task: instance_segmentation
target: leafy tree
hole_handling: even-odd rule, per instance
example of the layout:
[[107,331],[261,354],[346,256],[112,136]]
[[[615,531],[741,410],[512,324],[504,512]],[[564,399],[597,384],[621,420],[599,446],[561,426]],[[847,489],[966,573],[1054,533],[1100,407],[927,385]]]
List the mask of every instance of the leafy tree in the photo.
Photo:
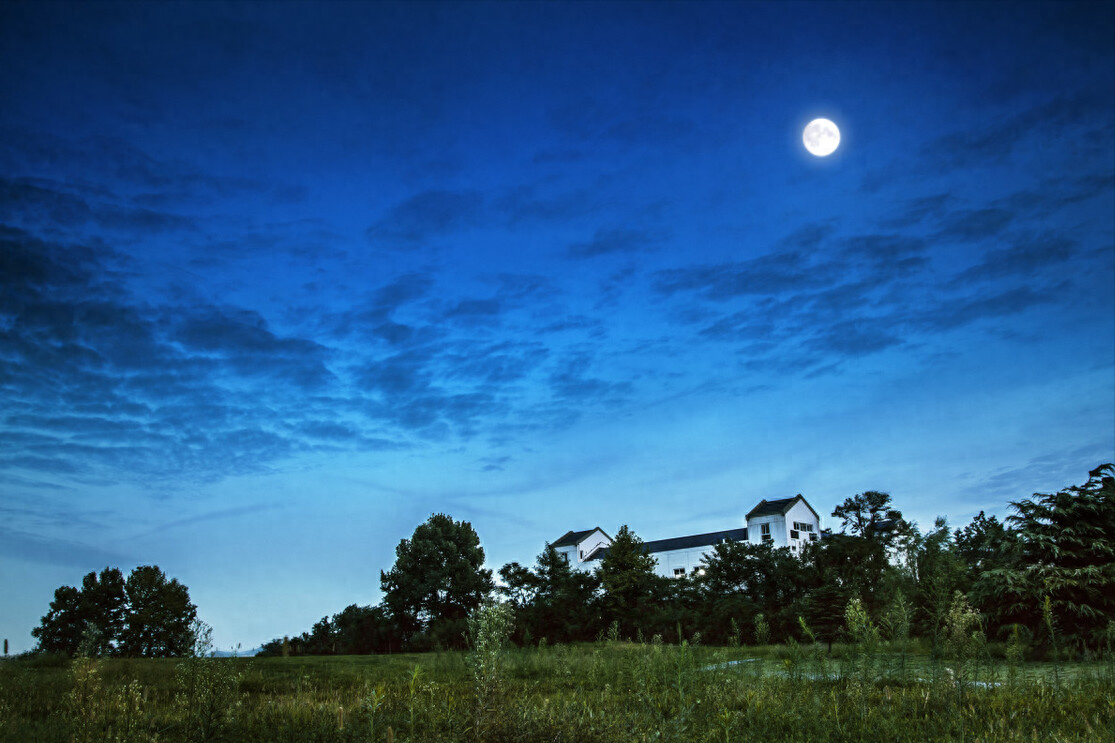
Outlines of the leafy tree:
[[99,577],[92,571],[83,578],[81,593],[81,612],[85,625],[91,624],[96,627],[96,639],[93,647],[89,648],[90,654],[100,655],[113,653],[117,650],[115,641],[122,636],[128,608],[125,592],[125,580],[119,568],[104,568]]
[[69,586],[59,587],[47,613],[32,633],[39,640],[38,649],[42,652],[109,654],[160,656],[175,656],[187,654],[192,646],[193,638],[190,626],[196,615],[196,607],[190,602],[187,589],[175,580],[169,581],[156,566],[142,566],[133,570],[126,582],[119,568],[105,568],[98,576],[94,571],[85,575],[80,589]]
[[507,597],[515,609],[520,611],[531,604],[537,589],[537,583],[534,573],[516,562],[506,564],[500,568],[499,574],[503,584],[498,590]]
[[868,491],[848,498],[832,512],[832,516],[842,520],[841,531],[875,542],[881,543],[886,547],[892,547],[906,524],[900,511],[892,507],[890,494],[878,491]]
[[607,550],[597,573],[603,589],[603,603],[606,619],[619,622],[622,633],[633,635],[636,628],[636,618],[641,609],[649,608],[661,578],[655,573],[655,559],[646,552],[643,541],[624,524]]
[[994,516],[988,518],[982,510],[965,528],[955,530],[953,537],[955,552],[963,562],[969,574],[969,581],[974,582],[982,572],[1004,567],[1014,561],[1014,551],[1017,545],[1014,532],[1009,529]]
[[[390,652],[400,648],[386,611],[382,606],[358,606],[353,604],[333,616],[332,625],[334,636],[334,652],[338,654],[360,654]],[[391,640],[395,640],[394,647]]]
[[1010,503],[1016,513],[1007,518],[1008,524],[1014,528],[1018,543],[1017,561],[1006,567],[985,570],[981,576],[978,595],[991,598],[996,609],[996,620],[1004,624],[1013,620],[1040,631],[1042,606],[1046,598],[1062,634],[1074,645],[1098,646],[1101,632],[1115,612],[1115,465],[1109,463],[1092,470],[1085,485],[1067,487],[1054,494],[1034,494],[1030,499]]
[[787,548],[774,548],[768,543],[733,542],[726,541],[715,545],[712,551],[702,560],[703,574],[700,579],[707,594],[714,596],[734,595],[746,599],[746,604],[764,613],[776,637],[784,637],[797,626],[797,616],[791,616],[790,607],[806,588],[805,564]]
[[402,639],[385,606],[360,606],[352,604],[330,618],[324,617],[315,624],[312,629],[292,638],[277,638],[261,646],[260,656],[391,653],[402,649]]
[[170,579],[156,566],[139,566],[132,571],[125,584],[128,609],[120,639],[120,652],[125,655],[149,657],[175,657],[190,654],[195,639],[191,626],[196,618],[196,606],[190,602],[187,588],[175,579]]
[[44,652],[59,652],[74,656],[80,649],[91,655],[111,654],[117,650],[116,643],[123,629],[126,606],[123,577],[119,569],[106,567],[99,576],[94,571],[85,575],[80,589],[69,586],[58,587],[47,615],[43,617],[40,627],[33,629],[31,633],[39,639],[39,649]]
[[76,655],[83,636],[85,626],[81,608],[81,591],[71,586],[62,586],[56,589],[47,614],[42,617],[40,626],[32,629],[32,635],[38,639],[38,648],[41,653],[63,653],[71,656]]
[[945,625],[956,591],[965,587],[965,571],[963,562],[954,550],[954,546],[947,522],[942,516],[935,521],[935,528],[917,540],[914,562],[917,589],[915,606],[918,612],[922,633],[932,638],[932,651],[935,657],[938,655]]
[[443,514],[434,514],[424,523],[417,527],[411,539],[402,539],[396,550],[396,562],[389,572],[381,572],[381,586],[384,593],[384,603],[406,639],[414,647],[442,644],[453,647],[461,647],[469,613],[481,604],[494,587],[490,570],[483,569],[484,553],[476,533],[468,522],[458,522]]
[[[890,559],[904,548],[909,552],[913,527],[904,520],[900,511],[892,507],[890,494],[878,491],[866,491],[846,499],[831,514],[842,520],[840,537],[826,540],[823,550],[833,553],[847,564],[840,570],[850,597],[859,597],[868,611],[875,615],[898,588],[898,574]],[[830,566],[836,561],[828,560]]]

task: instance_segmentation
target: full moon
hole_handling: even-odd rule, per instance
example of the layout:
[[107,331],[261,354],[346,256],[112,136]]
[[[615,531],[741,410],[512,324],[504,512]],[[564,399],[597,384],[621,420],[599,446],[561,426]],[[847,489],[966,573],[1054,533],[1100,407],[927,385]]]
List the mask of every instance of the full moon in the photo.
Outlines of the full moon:
[[828,156],[838,148],[840,141],[840,133],[838,128],[831,120],[819,118],[810,122],[806,127],[803,133],[803,140],[805,148],[812,154],[819,157]]

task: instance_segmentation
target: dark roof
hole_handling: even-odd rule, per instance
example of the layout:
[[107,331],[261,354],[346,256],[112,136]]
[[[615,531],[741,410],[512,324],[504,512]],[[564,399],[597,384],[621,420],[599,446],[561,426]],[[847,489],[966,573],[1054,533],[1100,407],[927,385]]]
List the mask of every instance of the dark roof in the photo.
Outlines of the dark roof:
[[569,531],[549,546],[553,547],[576,546],[579,542],[599,529],[599,527],[595,527],[591,529],[580,531]]
[[[657,540],[643,543],[643,551],[647,553],[657,553],[674,550],[695,548],[714,545],[724,541],[746,541],[748,537],[748,528],[739,528],[703,534]],[[585,558],[586,562],[592,560],[601,559],[608,553],[608,548],[600,547]]]
[[819,514],[808,503],[801,494],[799,494],[791,498],[779,499],[769,501],[764,499],[751,510],[746,516],[748,520],[754,517],[758,517],[772,515],[785,515],[799,500],[820,520]]
[[673,550],[694,548],[714,545],[724,541],[746,541],[748,537],[748,531],[746,527],[703,534],[651,541],[645,543],[645,551],[652,553],[663,552]]

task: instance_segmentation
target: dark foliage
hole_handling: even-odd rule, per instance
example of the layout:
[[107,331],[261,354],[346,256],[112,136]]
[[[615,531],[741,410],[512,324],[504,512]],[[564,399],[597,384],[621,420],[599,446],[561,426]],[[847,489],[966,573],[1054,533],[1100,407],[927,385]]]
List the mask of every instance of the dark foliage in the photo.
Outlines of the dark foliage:
[[[942,652],[946,619],[957,591],[964,592],[983,615],[984,629],[993,637],[1012,622],[1026,626],[1027,636],[1042,637],[1044,599],[1049,596],[1055,629],[1077,647],[1094,647],[1115,610],[1115,470],[1110,463],[1093,470],[1087,484],[1011,504],[1017,513],[1004,523],[981,512],[969,525],[952,532],[942,517],[925,534],[903,519],[887,494],[870,490],[848,499],[833,511],[845,530],[806,545],[799,556],[766,543],[724,542],[713,547],[694,576],[670,579],[659,577],[641,539],[624,525],[594,573],[575,570],[549,545],[530,568],[513,562],[500,568],[500,592],[515,611],[514,641],[522,645],[586,641],[603,636],[648,640],[658,634],[665,642],[692,641],[699,634],[706,643],[731,644],[754,640],[756,615],[762,613],[771,641],[804,640],[803,620],[814,638],[830,644],[843,639],[846,606],[857,597],[877,622],[900,597],[912,597],[908,628]],[[288,654],[381,653],[459,644],[465,616],[491,588],[490,574],[481,568],[483,553],[472,527],[438,514],[417,529],[413,538],[400,543],[396,566],[381,575],[387,599],[377,607],[351,606],[290,641],[276,640],[264,646],[265,654]],[[60,590],[51,609],[70,613],[78,605],[76,589]],[[79,634],[58,641],[81,642]]]
[[134,569],[126,581],[118,568],[106,568],[98,575],[93,571],[84,576],[81,589],[68,586],[59,587],[47,613],[32,633],[38,640],[38,650],[43,653],[61,653],[67,655],[113,655],[159,657],[187,656],[194,641],[191,625],[196,617],[196,608],[190,601],[187,588],[175,579],[170,579],[156,566],[141,566]]
[[462,647],[465,643],[468,616],[494,589],[491,571],[483,568],[484,552],[476,533],[469,522],[458,522],[443,514],[435,514],[416,528],[411,539],[403,539],[397,547],[395,564],[389,571],[381,572],[381,585],[384,595],[384,605],[394,619],[409,647],[417,650],[438,647]]

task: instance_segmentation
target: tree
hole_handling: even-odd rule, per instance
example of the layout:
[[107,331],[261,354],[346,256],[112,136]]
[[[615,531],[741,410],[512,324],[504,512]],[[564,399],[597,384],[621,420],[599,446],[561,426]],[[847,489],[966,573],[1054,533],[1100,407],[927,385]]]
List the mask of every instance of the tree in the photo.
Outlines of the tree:
[[417,527],[411,539],[402,539],[396,549],[396,562],[389,572],[381,572],[381,586],[384,593],[384,603],[410,645],[415,648],[437,644],[460,647],[467,627],[467,617],[488,595],[494,588],[491,571],[483,568],[484,552],[476,533],[469,522],[458,522],[443,514],[434,514],[425,522]]
[[90,639],[93,646],[85,649],[94,655],[112,654],[117,650],[116,641],[122,636],[127,612],[127,599],[125,593],[125,580],[122,573],[118,568],[106,568],[98,575],[92,571],[84,577],[81,592],[80,609],[85,626],[91,625],[97,629]]
[[72,656],[77,654],[85,627],[81,612],[81,591],[71,586],[62,586],[56,589],[47,614],[42,617],[40,626],[32,629],[32,635],[38,639],[38,651],[46,653],[62,653]]
[[876,613],[885,604],[895,587],[891,579],[897,577],[890,560],[892,554],[896,555],[902,544],[909,545],[912,527],[903,518],[901,512],[891,506],[891,495],[878,491],[866,491],[846,499],[832,511],[833,517],[842,519],[840,539],[830,538],[822,551],[827,551],[830,547],[841,553],[853,572],[846,576],[845,586],[851,588],[850,597],[858,596],[871,613]]
[[505,584],[502,590],[509,598],[517,613],[516,640],[524,643],[545,637],[550,642],[565,642],[591,639],[598,623],[596,595],[600,585],[598,578],[592,574],[572,569],[568,562],[548,544],[536,561],[536,565],[530,570],[514,562],[504,565],[499,572]]
[[40,627],[33,629],[31,633],[39,639],[39,649],[44,652],[56,652],[74,655],[80,650],[91,655],[111,654],[117,651],[117,642],[123,629],[126,606],[123,576],[119,569],[106,567],[99,575],[94,571],[85,575],[80,589],[65,585],[57,589],[48,614],[43,617]]
[[515,610],[521,610],[530,605],[537,591],[537,584],[534,573],[516,562],[506,564],[500,568],[499,573],[503,585],[499,587],[499,591],[508,598]]
[[934,529],[918,539],[913,562],[917,590],[915,602],[923,634],[928,634],[932,639],[932,652],[935,658],[940,651],[940,644],[948,615],[954,600],[955,592],[964,588],[964,564],[955,551],[947,523],[943,517],[937,517]]
[[841,531],[875,542],[880,542],[886,547],[892,547],[905,522],[900,511],[891,507],[891,497],[888,493],[877,491],[867,491],[848,498],[832,512],[832,516],[842,519]]
[[629,635],[634,633],[636,617],[641,609],[647,608],[655,592],[659,578],[655,572],[655,559],[645,551],[643,541],[624,524],[607,550],[597,573],[604,592],[604,607],[607,618],[619,622],[621,631]]
[[196,617],[196,607],[190,602],[187,589],[175,580],[169,581],[157,566],[143,566],[135,568],[125,582],[120,569],[106,567],[98,576],[94,571],[85,575],[80,589],[69,586],[58,587],[47,614],[42,617],[40,626],[32,630],[41,652],[57,652],[75,656],[78,652],[94,655],[111,654],[157,656],[176,656],[188,654],[194,641],[190,625]]
[[194,641],[192,624],[196,618],[196,606],[190,602],[187,588],[176,579],[170,579],[156,566],[139,566],[132,571],[125,584],[128,608],[120,640],[120,650],[123,655],[150,657],[178,657],[190,654]]
[[982,510],[965,528],[955,530],[953,537],[954,550],[963,563],[968,574],[968,583],[974,583],[983,572],[1005,567],[1015,561],[1017,544],[1014,531],[1009,529],[994,516],[987,518]]
[[977,593],[994,601],[999,622],[1015,621],[1040,631],[1042,608],[1046,598],[1062,634],[1070,643],[1083,646],[1098,646],[1101,631],[1115,614],[1115,465],[1107,463],[1091,471],[1085,485],[1067,487],[1054,494],[1035,494],[1029,499],[1010,503],[1016,513],[1005,520],[1014,528],[1018,544],[1018,560],[1007,567],[984,570]]

